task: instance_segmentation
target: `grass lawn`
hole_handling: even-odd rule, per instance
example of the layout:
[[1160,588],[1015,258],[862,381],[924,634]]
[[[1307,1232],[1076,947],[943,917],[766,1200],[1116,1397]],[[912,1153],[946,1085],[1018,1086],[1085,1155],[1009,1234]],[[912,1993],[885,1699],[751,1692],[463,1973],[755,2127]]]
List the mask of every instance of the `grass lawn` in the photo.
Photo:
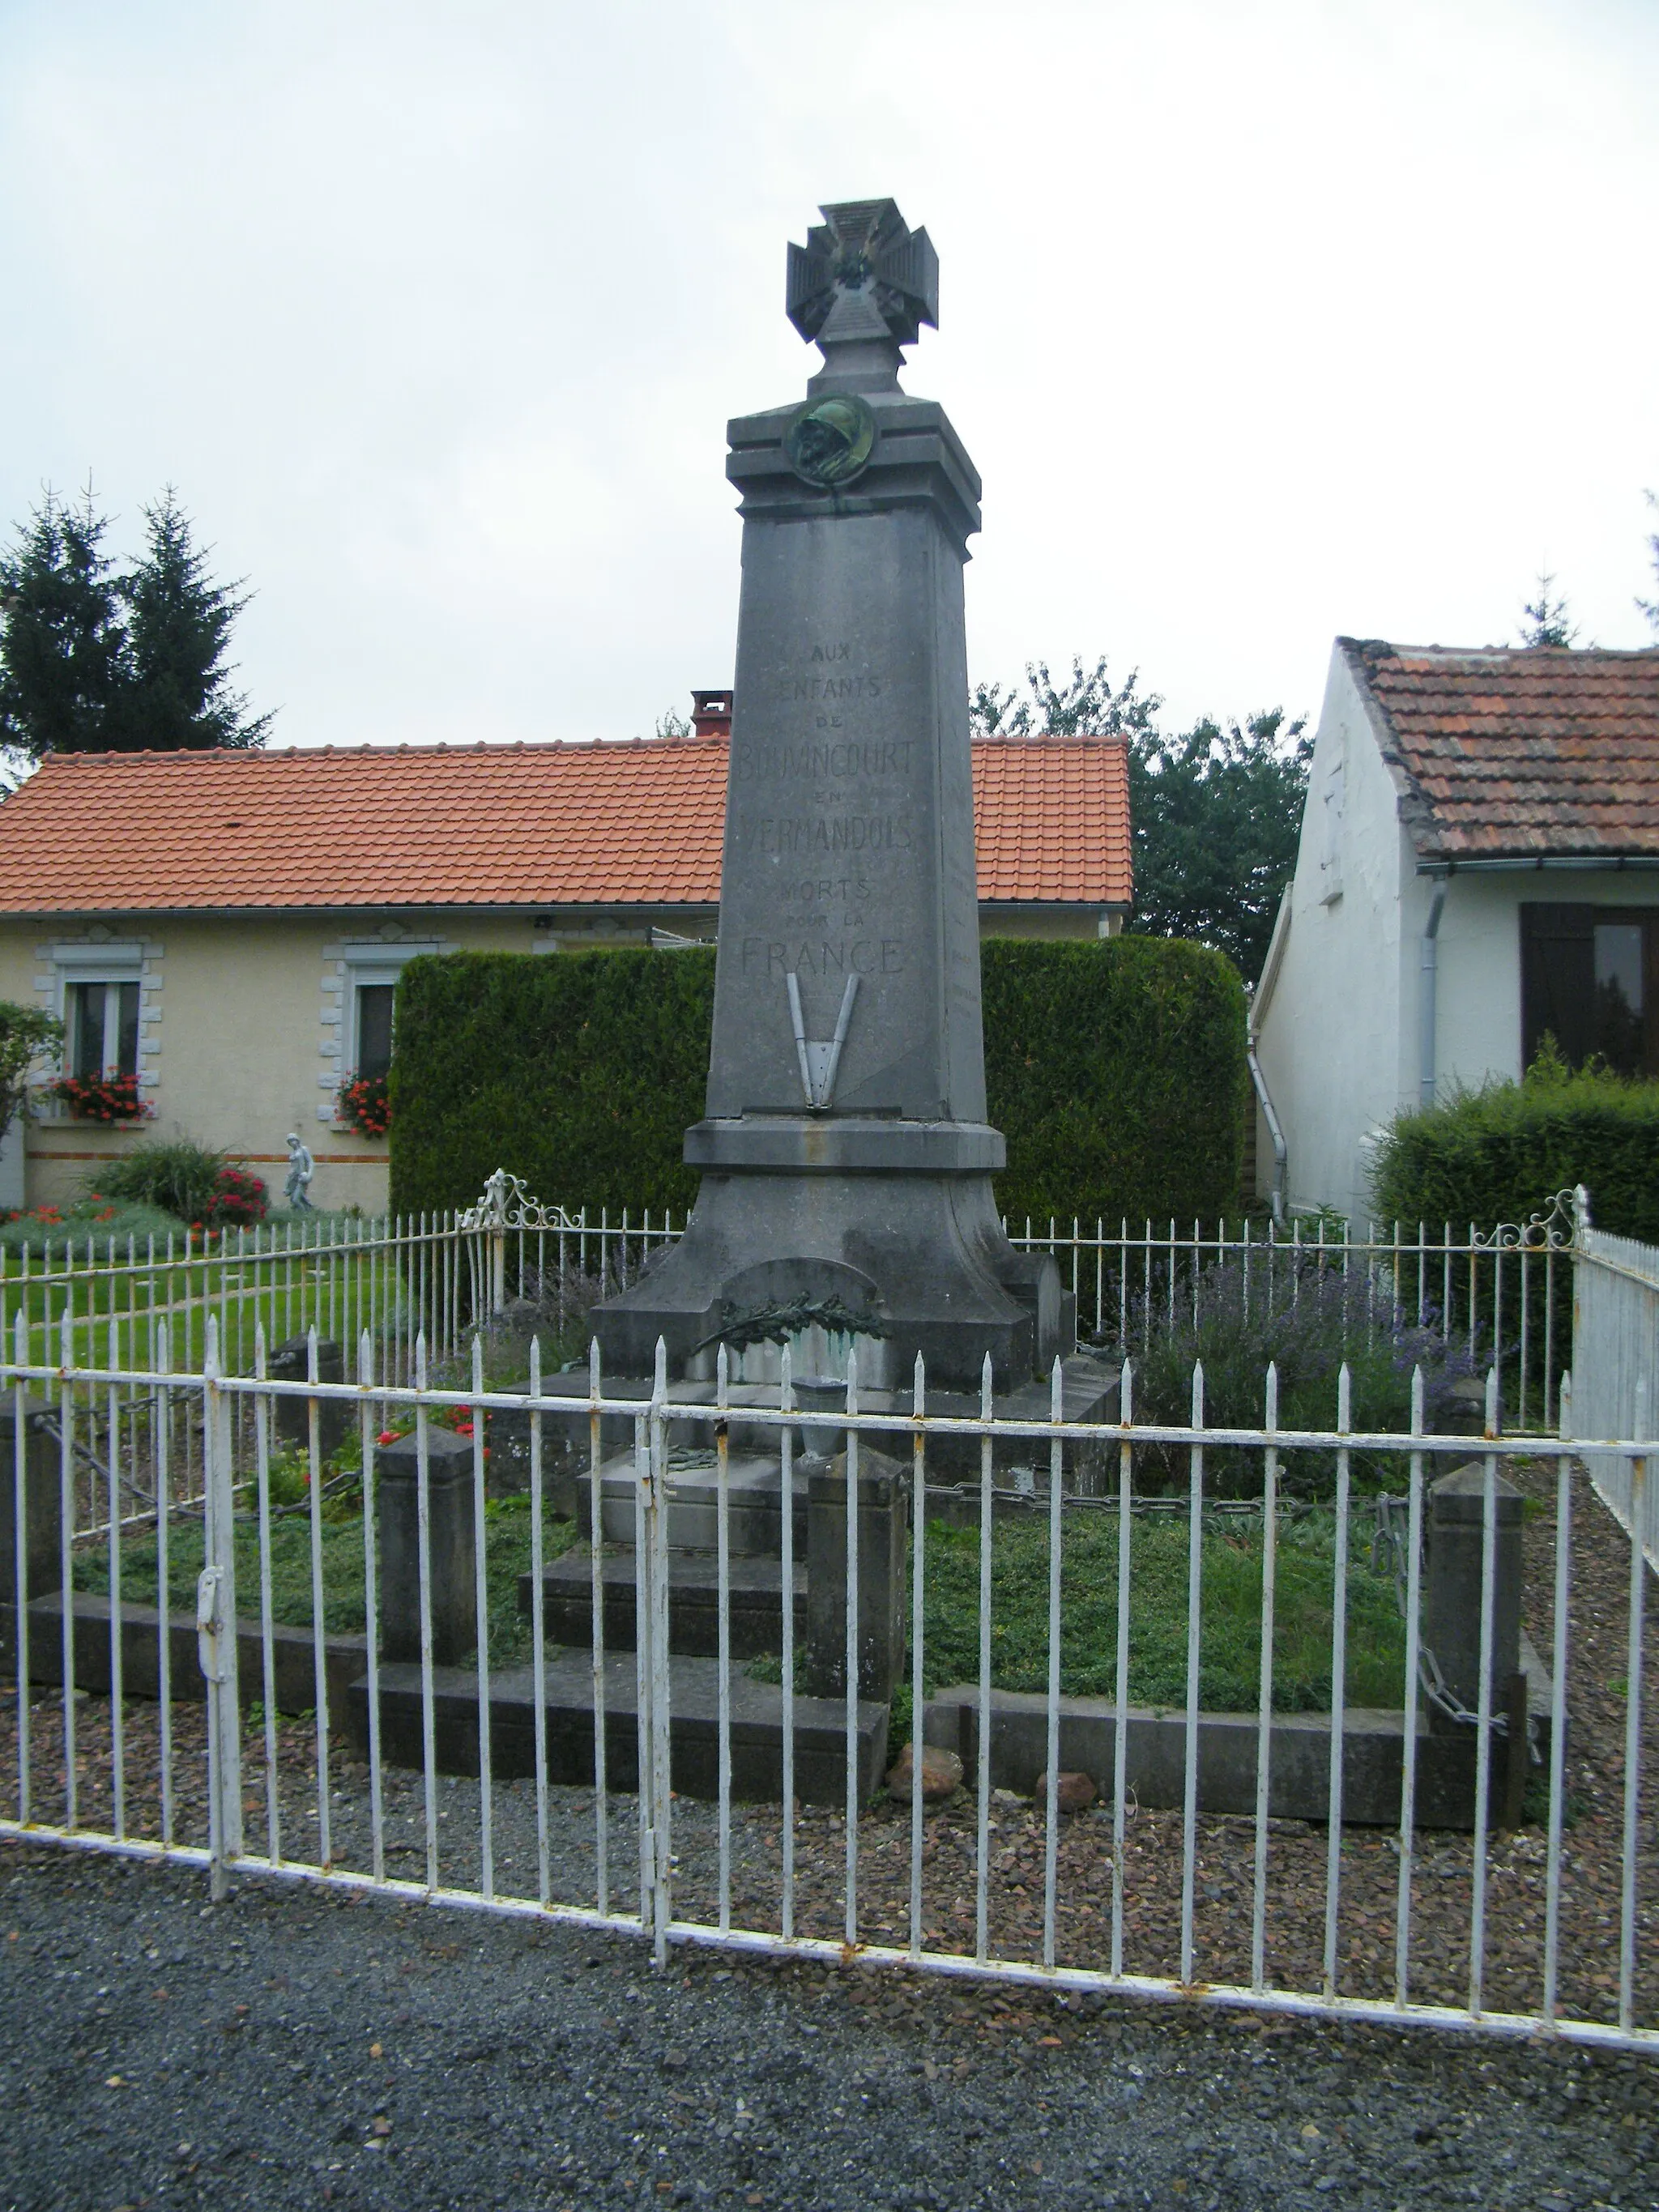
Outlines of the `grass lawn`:
[[[1324,1710],[1330,1705],[1334,1529],[1331,1516],[1316,1511],[1281,1525],[1278,1546],[1273,1705],[1280,1711]],[[1211,1524],[1204,1533],[1199,1702],[1208,1710],[1252,1710],[1259,1695],[1261,1547],[1259,1528]],[[1136,1520],[1132,1536],[1129,1690],[1135,1704],[1183,1708],[1187,1664],[1188,1535],[1184,1522],[1162,1518]],[[1067,1694],[1111,1695],[1116,1680],[1117,1516],[1068,1515],[1061,1561],[1061,1690]],[[992,1669],[996,1688],[1042,1692],[1048,1679],[1048,1536],[1046,1522],[1002,1522],[993,1538]],[[929,1687],[978,1679],[978,1531],[933,1526],[928,1530],[925,1662]],[[1389,1580],[1371,1571],[1360,1546],[1349,1562],[1347,1703],[1396,1709],[1403,1701],[1404,1632]],[[517,1579],[531,1565],[530,1501],[514,1496],[485,1507],[491,1665],[518,1665],[529,1656],[529,1622],[517,1608]],[[325,1501],[321,1534],[325,1630],[361,1633],[365,1625],[363,1534],[360,1501],[351,1493]],[[312,1626],[311,1522],[303,1508],[273,1513],[271,1527],[272,1607],[278,1623]],[[168,1586],[173,1609],[192,1610],[204,1547],[200,1520],[180,1518],[169,1528]],[[123,1549],[123,1595],[135,1602],[155,1604],[157,1548],[153,1534],[127,1539]],[[237,1522],[238,1609],[244,1620],[258,1617],[259,1564],[257,1521],[250,1515]],[[108,1589],[107,1552],[100,1547],[76,1553],[76,1587],[101,1593]],[[574,1524],[547,1516],[543,1555],[550,1561],[576,1544]],[[777,1680],[777,1661],[750,1662],[751,1675]]]
[[[492,1500],[486,1506],[487,1583],[491,1664],[518,1664],[529,1655],[529,1625],[517,1612],[517,1577],[531,1567],[531,1514],[527,1498]],[[366,1621],[363,1528],[361,1504],[331,1502],[325,1505],[321,1533],[324,1627],[329,1633],[362,1633]],[[272,1618],[284,1626],[308,1628],[313,1625],[311,1523],[305,1510],[273,1513],[270,1533]],[[204,1538],[201,1520],[181,1517],[169,1524],[168,1592],[172,1609],[194,1613],[196,1579],[203,1564]],[[244,1621],[259,1618],[260,1563],[257,1520],[250,1514],[236,1522],[237,1612]],[[122,1589],[125,1601],[156,1604],[158,1547],[154,1534],[126,1539],[122,1549]],[[75,1586],[90,1591],[108,1591],[107,1549],[100,1546],[76,1553]],[[547,1516],[544,1522],[544,1558],[551,1561],[575,1541],[574,1524]]]
[[[1279,1711],[1327,1710],[1330,1705],[1334,1540],[1334,1516],[1318,1511],[1280,1524],[1277,1543],[1273,1706]],[[1254,1710],[1260,1696],[1261,1531],[1247,1522],[1240,1528],[1206,1524],[1203,1537],[1199,1700],[1209,1711]],[[1186,1695],[1188,1537],[1184,1518],[1136,1518],[1131,1534],[1129,1698],[1141,1705],[1184,1707]],[[1115,1687],[1118,1557],[1116,1515],[1068,1515],[1061,1552],[1060,1688],[1069,1695],[1112,1695]],[[994,1531],[992,1567],[992,1679],[997,1688],[1041,1692],[1048,1687],[1048,1553],[1046,1522],[1005,1522]],[[977,1530],[928,1528],[924,1662],[932,1686],[977,1680],[979,1668]],[[1372,1572],[1350,1529],[1346,1698],[1349,1705],[1398,1708],[1403,1699],[1405,1631],[1389,1579]]]

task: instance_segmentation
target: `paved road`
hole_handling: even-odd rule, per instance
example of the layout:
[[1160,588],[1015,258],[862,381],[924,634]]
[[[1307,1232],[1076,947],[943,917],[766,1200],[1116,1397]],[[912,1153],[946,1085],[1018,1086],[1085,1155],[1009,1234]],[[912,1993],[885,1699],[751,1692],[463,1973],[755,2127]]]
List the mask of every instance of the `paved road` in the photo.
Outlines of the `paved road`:
[[224,1907],[208,1906],[204,1877],[0,1844],[0,2208],[255,2207],[519,2208],[720,2204],[817,2212],[1024,2207],[1401,2207],[1659,2208],[1659,2068],[1459,2038],[1237,2025],[1128,2004],[1067,2006],[1041,1996],[678,1953],[659,1976],[635,1945],[467,1915],[248,1886]]

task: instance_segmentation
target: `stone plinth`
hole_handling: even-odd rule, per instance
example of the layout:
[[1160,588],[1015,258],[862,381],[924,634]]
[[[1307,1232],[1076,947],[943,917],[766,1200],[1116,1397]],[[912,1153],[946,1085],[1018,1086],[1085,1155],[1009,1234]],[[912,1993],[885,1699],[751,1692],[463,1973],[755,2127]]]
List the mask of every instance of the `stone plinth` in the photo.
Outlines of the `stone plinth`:
[[[279,1396],[272,1400],[275,1432],[278,1442],[304,1453],[309,1450],[311,1401],[300,1397]],[[340,1399],[319,1399],[316,1401],[320,1456],[325,1460],[337,1449],[349,1431],[354,1415],[349,1403]],[[271,1379],[289,1382],[309,1381],[307,1338],[297,1335],[277,1346],[270,1358],[268,1372]],[[319,1341],[317,1382],[338,1384],[346,1380],[342,1345],[328,1339]]]
[[[859,1452],[857,1528],[859,1693],[886,1703],[901,1675],[906,1646],[906,1545],[910,1479],[908,1467],[866,1445]],[[811,1695],[846,1695],[848,1601],[848,1459],[844,1451],[830,1462],[816,1464],[809,1485],[807,1663],[804,1686]]]
[[[1435,1656],[1448,1690],[1472,1713],[1479,1703],[1485,1471],[1483,1462],[1473,1461],[1439,1479],[1429,1486],[1422,1641]],[[1503,1711],[1507,1685],[1520,1668],[1523,1501],[1520,1491],[1500,1475],[1495,1480],[1495,1540],[1491,1690],[1492,1712]]]
[[[24,1569],[27,1600],[38,1599],[61,1587],[61,1466],[56,1409],[43,1399],[26,1395],[23,1401],[24,1460],[23,1478]],[[0,1394],[0,1605],[11,1607],[17,1601],[17,1395],[10,1389]]]
[[[476,1553],[472,1443],[446,1428],[428,1428],[428,1562],[433,1653],[435,1664],[453,1664],[477,1645]],[[412,1433],[376,1452],[380,1573],[380,1622],[381,1656],[388,1662],[418,1662],[421,1655],[418,1517],[418,1449]]]

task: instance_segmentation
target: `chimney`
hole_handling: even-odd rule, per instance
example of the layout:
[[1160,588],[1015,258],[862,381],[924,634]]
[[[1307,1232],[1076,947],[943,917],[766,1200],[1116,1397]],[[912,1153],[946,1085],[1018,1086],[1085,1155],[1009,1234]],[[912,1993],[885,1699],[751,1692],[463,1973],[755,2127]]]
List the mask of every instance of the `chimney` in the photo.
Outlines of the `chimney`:
[[733,692],[729,689],[715,690],[693,690],[693,720],[694,733],[700,738],[712,736],[729,738],[733,706]]

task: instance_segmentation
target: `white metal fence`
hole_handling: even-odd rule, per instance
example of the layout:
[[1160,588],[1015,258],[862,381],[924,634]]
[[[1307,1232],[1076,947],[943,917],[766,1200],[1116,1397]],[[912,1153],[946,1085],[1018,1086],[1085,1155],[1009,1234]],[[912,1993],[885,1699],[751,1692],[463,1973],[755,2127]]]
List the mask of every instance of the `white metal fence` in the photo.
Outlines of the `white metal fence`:
[[[83,1345],[105,1346],[112,1320],[124,1360],[153,1364],[155,1326],[170,1322],[176,1357],[200,1364],[203,1326],[212,1313],[227,1369],[247,1371],[257,1322],[270,1349],[316,1327],[321,1339],[351,1345],[368,1329],[387,1379],[410,1380],[417,1334],[434,1364],[453,1358],[474,1320],[509,1303],[531,1304],[555,1328],[629,1282],[685,1229],[671,1209],[570,1208],[537,1202],[517,1178],[498,1171],[477,1205],[465,1210],[359,1220],[334,1216],[161,1240],[70,1233],[0,1255],[0,1325],[9,1334],[21,1310],[53,1340],[66,1313]],[[1194,1310],[1206,1280],[1234,1280],[1244,1307],[1301,1297],[1310,1285],[1346,1284],[1364,1293],[1353,1310],[1367,1335],[1397,1328],[1433,1330],[1462,1346],[1472,1372],[1497,1367],[1506,1420],[1555,1425],[1555,1380],[1571,1363],[1572,1201],[1565,1191],[1525,1223],[1485,1227],[1295,1220],[1285,1231],[1270,1222],[1167,1223],[1004,1222],[1018,1248],[1052,1253],[1077,1303],[1079,1330],[1097,1344],[1133,1352]]]
[[[43,1355],[37,1322],[16,1306],[0,1385],[13,1417],[13,1751],[3,1834],[202,1864],[220,1895],[237,1870],[635,1930],[656,1951],[678,1940],[1000,1977],[1056,1989],[1522,2033],[1659,2052],[1641,1553],[1629,1545],[1622,1620],[1626,1709],[1614,1832],[1575,1832],[1567,1733],[1573,1676],[1574,1455],[1641,1490],[1641,1440],[1425,1433],[1419,1382],[1410,1430],[1358,1431],[1344,1416],[1328,1429],[1281,1429],[1268,1375],[1260,1423],[1209,1423],[1200,1370],[1188,1419],[1136,1419],[1131,1372],[1116,1425],[1049,1419],[996,1419],[988,1382],[975,1417],[933,1413],[920,1361],[910,1393],[861,1401],[854,1365],[838,1407],[752,1388],[670,1392],[661,1362],[647,1397],[589,1370],[557,1389],[532,1349],[527,1381],[488,1388],[481,1340],[441,1387],[418,1328],[405,1376],[392,1373],[366,1322],[349,1380],[273,1379],[258,1318],[250,1373],[227,1372],[220,1308],[203,1313],[199,1364],[170,1359],[176,1316],[153,1311],[154,1354],[100,1358],[70,1313]],[[845,1513],[843,1693],[808,1696],[796,1680],[803,1607],[794,1512],[780,1511],[776,1684],[733,1655],[737,1430],[779,1454],[786,1500],[804,1446],[842,1448],[852,1498],[872,1495],[871,1451],[908,1465],[920,1499],[934,1468],[976,1465],[965,1530],[914,1511],[902,1590],[909,1709],[935,1729],[949,1714],[939,1672],[975,1654],[953,1714],[968,1771],[963,1809],[929,1812],[920,1759],[906,1807],[872,1811],[884,1722],[862,1696],[861,1512]],[[1454,1750],[1467,1771],[1468,1834],[1430,1820],[1424,1796],[1443,1747],[1419,1695],[1427,1484],[1473,1449],[1480,1459],[1480,1695]],[[1386,1726],[1350,1701],[1360,1666],[1361,1465],[1393,1471],[1407,1525],[1395,1713]],[[1504,1711],[1494,1676],[1501,1474],[1529,1482],[1553,1523],[1530,1615],[1546,1638],[1548,1692]],[[552,1511],[564,1468],[599,1530],[615,1435],[623,1434],[632,1553],[590,1550],[587,1642],[574,1657],[549,1642],[547,1567],[571,1531]],[[1164,1537],[1136,1509],[1138,1468],[1182,1466],[1175,1626],[1183,1687],[1166,1700],[1137,1698],[1146,1567]],[[1205,1686],[1206,1625],[1238,1604],[1241,1572],[1257,1625],[1255,1709],[1243,1713],[1244,1802],[1228,1814]],[[670,1515],[694,1478],[713,1493],[714,1647],[692,1686],[674,1640]],[[435,1641],[446,1566],[434,1547],[439,1431],[459,1427],[466,1458],[472,1650],[442,1664]],[[1285,1712],[1280,1695],[1291,1637],[1306,1638],[1307,1553],[1282,1504],[1321,1495],[1316,1567],[1327,1578],[1323,1713]],[[418,1617],[386,1620],[387,1464],[400,1431],[414,1436]],[[1098,1809],[1064,1816],[1056,1784],[1083,1720],[1108,1726]],[[1038,1624],[1041,1687],[1024,1697],[998,1689],[999,1654],[1020,1609]],[[1217,1532],[1210,1478],[1220,1461],[1258,1469],[1255,1520]],[[994,1781],[1020,1716],[1037,1730],[1040,1814]],[[1048,1471],[1031,1519],[1003,1519],[996,1472],[1016,1455]],[[1386,1826],[1354,1824],[1354,1796],[1380,1756],[1399,1762]],[[516,1422],[527,1440],[526,1492],[501,1498],[489,1457]],[[779,1770],[772,1792],[738,1784],[775,1709]],[[1319,1777],[1312,1819],[1283,1814],[1283,1788],[1311,1764]],[[1107,1495],[1078,1496],[1071,1456],[1106,1450]],[[1110,1686],[1092,1702],[1063,1687],[1081,1650]],[[608,1642],[620,1559],[635,1650]],[[1011,1595],[1001,1548],[1018,1540],[1038,1583]],[[306,1407],[298,1465],[276,1433],[283,1407]],[[60,1522],[43,1572],[38,1539],[48,1492]],[[143,1528],[118,1504],[123,1482],[150,1500]],[[347,1415],[349,1443],[325,1455],[331,1409]],[[708,1803],[696,1803],[685,1770],[705,1753]],[[947,1583],[960,1602],[948,1636],[934,1605]],[[1166,1753],[1176,1778],[1160,1804],[1152,1776]],[[1292,1568],[1303,1574],[1295,1620],[1279,1603]],[[38,1394],[51,1407],[44,1493]],[[416,1657],[386,1657],[394,1626]],[[487,1221],[477,1263],[495,1276]],[[1094,1581],[1073,1572],[1093,1543]]]
[[[1647,1438],[1659,1389],[1659,1248],[1596,1230],[1589,1224],[1588,1194],[1581,1190],[1574,1270],[1575,1405],[1577,1426],[1586,1435]],[[1593,1463],[1597,1491],[1626,1530],[1639,1539],[1650,1565],[1659,1573],[1659,1486],[1649,1480],[1647,1462],[1639,1457],[1626,1462],[1615,1455]]]
[[1434,1331],[1463,1348],[1472,1370],[1498,1370],[1505,1412],[1517,1427],[1532,1417],[1552,1427],[1557,1418],[1554,1388],[1569,1360],[1569,1264],[1574,1230],[1571,1194],[1563,1191],[1526,1222],[1498,1225],[1355,1223],[1325,1216],[1293,1219],[1287,1229],[1247,1218],[1215,1224],[1095,1224],[1092,1231],[1078,1218],[1008,1226],[1017,1246],[1053,1254],[1077,1299],[1079,1324],[1096,1339],[1132,1351],[1195,1310],[1206,1282],[1223,1274],[1234,1279],[1242,1307],[1301,1297],[1310,1284],[1341,1283],[1365,1294],[1357,1304],[1360,1327],[1370,1335],[1400,1327]]

